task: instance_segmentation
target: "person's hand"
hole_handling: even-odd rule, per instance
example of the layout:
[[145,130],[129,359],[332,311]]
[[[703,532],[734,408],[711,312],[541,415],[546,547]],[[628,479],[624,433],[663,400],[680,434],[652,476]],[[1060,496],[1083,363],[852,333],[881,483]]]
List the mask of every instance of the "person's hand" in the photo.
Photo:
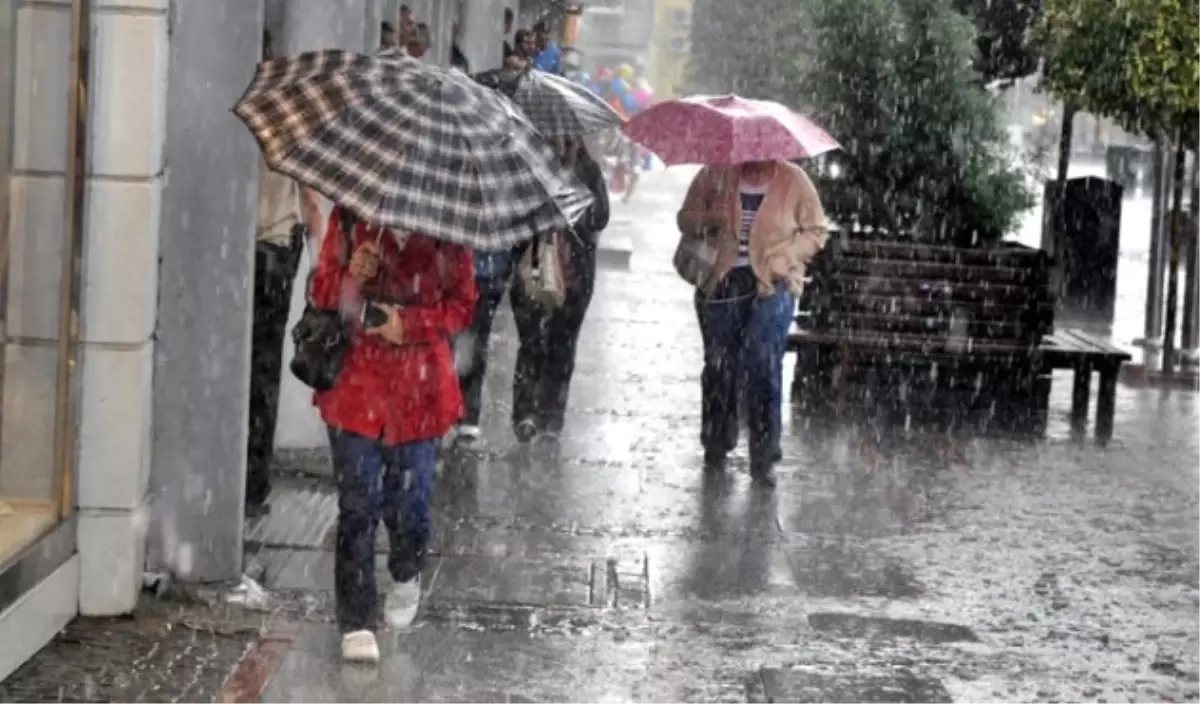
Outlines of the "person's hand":
[[352,276],[360,285],[374,278],[378,271],[379,261],[378,249],[374,243],[365,243],[357,248],[353,254],[349,266],[349,271]]
[[392,344],[399,345],[404,344],[403,327],[401,319],[399,315],[399,309],[396,305],[380,304],[375,304],[380,309],[386,312],[388,317],[387,322],[380,326],[368,329],[367,334],[381,337]]

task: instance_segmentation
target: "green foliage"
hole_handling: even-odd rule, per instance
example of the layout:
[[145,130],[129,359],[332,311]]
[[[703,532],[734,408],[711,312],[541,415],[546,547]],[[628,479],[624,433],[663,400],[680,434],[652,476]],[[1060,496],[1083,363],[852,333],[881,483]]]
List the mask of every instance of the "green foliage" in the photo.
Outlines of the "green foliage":
[[977,32],[976,44],[978,52],[976,59],[976,68],[985,84],[994,81],[1011,82],[1034,73],[1038,67],[1038,54],[1036,44],[1033,40],[1032,29],[1041,12],[1043,0],[955,0],[955,7],[974,22]]
[[956,12],[946,0],[814,0],[811,17],[814,40],[814,63],[799,81],[800,90],[810,98],[816,118],[843,142],[844,151],[831,157],[838,167],[838,178],[820,178],[832,217],[841,222],[854,221],[931,240],[965,244],[996,241],[1015,226],[1019,214],[1033,203],[1026,176],[1011,156],[1007,138],[999,125],[994,97],[981,88],[974,65],[975,35],[971,22]]
[[1042,86],[1060,99],[1089,112],[1113,118],[1126,129],[1156,137],[1173,138],[1182,129],[1185,145],[1195,148],[1200,75],[1200,32],[1195,5],[1181,0],[1046,0],[1045,10],[1035,32],[1045,58]]
[[788,82],[793,76],[789,64],[799,54],[802,36],[796,25],[799,18],[797,0],[696,0],[692,11],[691,52],[688,70],[689,92],[718,94],[732,92],[747,96],[765,96],[784,95],[789,91]]
[[1141,132],[1151,127],[1132,89],[1133,56],[1138,38],[1145,30],[1144,18],[1132,10],[1133,0],[1046,0],[1045,9],[1034,33],[1044,58],[1042,87],[1063,102],[1089,113],[1108,116],[1132,131]]
[[1197,145],[1197,130],[1200,119],[1200,21],[1195,4],[1190,0],[1186,4],[1180,0],[1137,0],[1138,10],[1147,14],[1146,30],[1138,37],[1132,57],[1130,70],[1131,88],[1144,113],[1150,115],[1165,128],[1182,129],[1182,139],[1189,148],[1195,149]]

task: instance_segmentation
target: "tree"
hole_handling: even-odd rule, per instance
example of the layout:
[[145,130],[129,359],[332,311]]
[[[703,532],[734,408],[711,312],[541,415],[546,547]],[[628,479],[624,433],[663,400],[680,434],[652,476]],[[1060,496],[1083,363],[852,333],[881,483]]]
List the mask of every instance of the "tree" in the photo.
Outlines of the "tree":
[[1138,116],[1144,129],[1172,135],[1176,146],[1174,191],[1172,201],[1170,252],[1162,369],[1168,374],[1174,371],[1180,260],[1184,244],[1184,227],[1195,227],[1183,218],[1184,165],[1185,149],[1196,150],[1198,122],[1200,118],[1200,58],[1196,49],[1200,42],[1200,22],[1190,2],[1186,5],[1180,0],[1138,0],[1134,3],[1146,18],[1143,32],[1137,37],[1131,58],[1130,76],[1131,88],[1139,108]]
[[1032,31],[1042,9],[1042,0],[955,0],[955,8],[973,21],[977,31],[976,44],[978,52],[975,65],[984,83],[997,81],[1008,84],[1034,73],[1038,67],[1039,57]]
[[1044,12],[1035,31],[1045,59],[1040,86],[1054,95],[1064,103],[1099,115],[1114,116],[1133,113],[1132,96],[1129,90],[1128,71],[1129,50],[1137,30],[1133,25],[1116,21],[1116,5],[1122,0],[1047,0]]
[[1045,57],[1042,85],[1063,102],[1114,119],[1127,130],[1174,144],[1176,155],[1176,182],[1171,205],[1171,245],[1163,368],[1172,366],[1182,220],[1183,160],[1186,149],[1196,149],[1200,99],[1200,23],[1192,3],[1181,0],[1046,0],[1046,7],[1035,34]]
[[1018,214],[1032,203],[1024,175],[1010,154],[1007,138],[998,125],[996,100],[981,86],[975,67],[975,33],[970,21],[957,12],[949,0],[811,0],[807,3],[811,60],[796,84],[797,94],[806,97],[817,120],[842,141],[844,150],[829,157],[837,166],[837,175],[818,178],[830,216],[842,223],[852,222],[927,239],[965,244],[998,240],[1014,226]]
[[1136,38],[1130,58],[1129,79],[1137,110],[1137,120],[1128,123],[1131,128],[1148,133],[1175,133],[1175,138],[1187,148],[1196,150],[1198,122],[1200,118],[1200,54],[1197,49],[1200,44],[1200,20],[1192,3],[1179,0],[1136,0],[1137,15],[1146,15],[1143,30]]
[[801,34],[797,27],[800,17],[796,0],[755,0],[751,2],[735,2],[728,0],[696,0],[693,7],[691,25],[691,54],[688,69],[688,84],[690,92],[718,94],[733,92],[746,96],[769,98],[787,102],[793,93],[788,83],[794,76],[792,63],[800,49]]

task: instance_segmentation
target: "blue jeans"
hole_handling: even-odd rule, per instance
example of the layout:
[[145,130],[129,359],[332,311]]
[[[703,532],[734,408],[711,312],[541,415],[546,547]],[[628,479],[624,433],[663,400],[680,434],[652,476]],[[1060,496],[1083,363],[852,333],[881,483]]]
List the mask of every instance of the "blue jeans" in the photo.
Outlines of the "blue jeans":
[[743,380],[748,417],[751,468],[766,469],[773,465],[782,432],[782,363],[786,348],[788,331],[795,311],[795,298],[782,283],[777,284],[773,294],[765,299],[756,294],[757,281],[749,267],[740,267],[733,270],[711,295],[696,294],[695,303],[704,345],[705,360],[702,378],[702,420],[701,441],[706,454],[722,456],[735,449],[738,439],[738,402]]
[[474,257],[478,295],[474,317],[468,329],[459,337],[471,345],[469,367],[460,374],[459,381],[464,400],[465,411],[463,424],[479,426],[482,412],[482,394],[487,368],[490,335],[495,315],[512,276],[513,258],[511,251],[497,252],[476,252]]
[[431,533],[429,510],[437,446],[433,440],[418,441],[396,446],[386,446],[376,440],[330,427],[329,432],[338,496],[338,514],[335,562],[335,587],[337,619],[342,633],[360,630],[375,630],[380,615],[375,569],[376,531],[381,518],[387,529],[389,538],[388,570],[396,581],[409,581],[420,574]]

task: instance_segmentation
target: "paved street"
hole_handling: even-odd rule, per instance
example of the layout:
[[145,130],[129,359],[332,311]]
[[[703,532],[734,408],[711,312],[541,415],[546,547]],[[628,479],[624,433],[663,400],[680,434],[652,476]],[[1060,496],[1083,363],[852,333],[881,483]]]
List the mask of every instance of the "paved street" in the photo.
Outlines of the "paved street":
[[793,418],[787,427],[778,489],[773,494],[751,489],[743,446],[726,481],[703,478],[698,444],[700,348],[688,289],[670,273],[671,219],[687,173],[665,172],[647,178],[632,204],[616,212],[612,231],[635,240],[633,271],[602,273],[584,334],[567,431],[560,445],[517,450],[507,425],[515,336],[506,310],[494,343],[483,454],[449,457],[441,469],[437,497],[435,565],[424,575],[425,602],[415,630],[383,637],[384,663],[377,669],[341,666],[330,622],[332,497],[321,479],[293,478],[276,492],[272,517],[251,529],[253,569],[303,628],[263,696],[268,701],[796,700],[800,701],[1195,700],[1198,695],[1197,407],[1192,392],[1120,388],[1115,440],[1107,449],[1069,439],[1069,378],[1056,380],[1049,436],[1034,443],[998,437],[874,433]]
[[[1200,698],[1198,420],[1195,392],[1119,387],[1115,438],[1107,448],[1070,438],[1070,377],[1056,378],[1047,437],[1032,442],[964,430],[957,436],[835,425],[788,414],[777,490],[768,493],[750,487],[744,444],[725,480],[703,476],[698,442],[701,351],[688,289],[670,271],[673,212],[690,174],[671,170],[648,176],[631,204],[617,207],[609,236],[630,238],[636,247],[631,271],[602,271],[583,337],[566,433],[559,445],[517,449],[507,419],[515,337],[506,306],[494,340],[483,453],[446,456],[437,486],[434,558],[423,579],[425,598],[414,630],[383,635],[380,667],[341,666],[332,618],[332,534],[335,510],[324,451],[286,453],[270,516],[248,527],[248,572],[270,590],[264,611],[219,605],[206,590],[178,589],[166,601],[149,596],[135,620],[79,620],[0,687],[0,701],[135,701],[254,700],[256,680],[270,674],[263,701],[1194,701]],[[260,630],[272,635],[228,672]],[[249,697],[229,695],[234,681],[248,687]]]

